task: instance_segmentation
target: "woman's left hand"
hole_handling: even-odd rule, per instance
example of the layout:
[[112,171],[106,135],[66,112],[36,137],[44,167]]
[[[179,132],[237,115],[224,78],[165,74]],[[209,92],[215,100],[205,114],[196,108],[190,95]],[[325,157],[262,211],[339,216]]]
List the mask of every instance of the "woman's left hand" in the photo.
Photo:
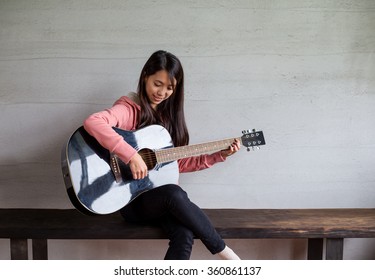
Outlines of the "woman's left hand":
[[221,154],[224,159],[229,156],[233,155],[235,153],[240,149],[241,145],[239,140],[238,139],[234,139],[234,142],[227,148],[229,149],[223,150],[222,149]]

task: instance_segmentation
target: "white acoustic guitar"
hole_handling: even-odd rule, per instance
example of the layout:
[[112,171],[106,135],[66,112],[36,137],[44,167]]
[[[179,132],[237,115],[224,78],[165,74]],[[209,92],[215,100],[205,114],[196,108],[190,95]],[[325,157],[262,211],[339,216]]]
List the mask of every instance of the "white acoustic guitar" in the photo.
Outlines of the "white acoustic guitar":
[[[129,166],[105,149],[91,136],[81,127],[74,132],[62,150],[61,163],[64,180],[70,200],[78,210],[86,214],[108,214],[118,211],[143,192],[167,184],[178,184],[179,172],[177,163],[178,159],[210,153],[228,148],[234,140],[234,138],[200,144],[174,147],[169,133],[163,126],[153,125],[134,131],[129,131],[112,128],[142,156],[149,170],[147,177],[140,180],[133,179]],[[264,137],[262,131],[248,131],[243,131],[243,135],[237,138],[247,149],[265,145]]]

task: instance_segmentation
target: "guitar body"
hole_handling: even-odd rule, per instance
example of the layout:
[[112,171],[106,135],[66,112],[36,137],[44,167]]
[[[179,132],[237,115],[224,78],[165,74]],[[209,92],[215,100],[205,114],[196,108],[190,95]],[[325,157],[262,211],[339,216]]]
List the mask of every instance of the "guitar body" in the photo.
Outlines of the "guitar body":
[[[94,137],[90,136],[81,126],[73,134],[69,139],[62,151],[61,161],[64,180],[69,197],[75,207],[80,211],[86,214],[107,214],[112,213],[121,209],[139,195],[144,192],[163,185],[170,184],[178,184],[179,173],[177,161],[173,161],[161,164],[157,164],[150,166],[148,176],[140,180],[133,180],[129,166],[118,159],[118,167],[120,171],[121,180],[117,180],[111,167],[111,156],[110,152],[101,146]],[[142,154],[143,149],[147,151],[146,156],[153,155],[152,151],[174,147],[171,138],[167,130],[161,126],[157,125],[153,125],[134,131],[127,131],[116,128],[113,129],[123,137],[125,141]]]
[[[83,127],[78,128],[72,135],[62,150],[61,161],[63,176],[69,197],[74,206],[80,211],[86,214],[107,214],[115,212],[121,209],[142,193],[167,184],[178,184],[179,176],[178,159],[210,153],[228,148],[233,143],[234,138],[226,139],[199,144],[174,147],[169,133],[164,127],[157,125],[153,125],[134,131],[129,131],[113,128],[130,145],[134,148],[143,159],[148,169],[148,174],[144,179],[134,180],[129,166],[123,162],[116,156],[100,145],[96,139],[87,133]],[[265,145],[263,131],[244,130],[241,137],[236,138],[248,149]]]

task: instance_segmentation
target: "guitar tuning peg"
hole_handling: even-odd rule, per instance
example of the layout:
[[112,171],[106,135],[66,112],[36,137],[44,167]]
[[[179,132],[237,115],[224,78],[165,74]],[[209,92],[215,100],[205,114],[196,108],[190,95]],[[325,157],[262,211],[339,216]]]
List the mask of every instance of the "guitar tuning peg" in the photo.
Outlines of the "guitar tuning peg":
[[252,149],[253,152],[255,149],[260,150],[260,147],[258,146],[251,146],[251,148],[250,150],[250,145],[248,148],[247,146],[247,150],[249,153]]

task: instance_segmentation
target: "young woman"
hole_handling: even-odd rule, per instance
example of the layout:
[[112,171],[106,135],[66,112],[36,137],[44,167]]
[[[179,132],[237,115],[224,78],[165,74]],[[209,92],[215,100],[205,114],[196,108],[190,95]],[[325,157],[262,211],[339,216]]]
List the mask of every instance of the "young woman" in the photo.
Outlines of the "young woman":
[[[84,121],[84,128],[104,147],[115,154],[124,162],[128,164],[135,180],[143,179],[148,173],[147,167],[141,156],[111,128],[118,127],[125,130],[133,130],[154,124],[162,125],[168,130],[175,146],[188,145],[189,137],[184,115],[184,75],[182,66],[178,58],[172,54],[165,51],[156,51],[148,60],[142,70],[139,80],[137,93],[122,97],[109,109],[91,115]],[[138,223],[156,223],[164,229],[170,240],[165,259],[190,259],[194,237],[198,237],[212,254],[217,254],[223,259],[239,259],[237,255],[226,245],[202,210],[190,201],[185,191],[177,185],[170,185],[158,187],[143,193],[137,197],[120,211],[126,221]],[[207,155],[178,160],[179,172],[188,172],[205,169],[218,162],[223,162],[226,158],[239,150],[241,145],[236,140],[228,149]]]

